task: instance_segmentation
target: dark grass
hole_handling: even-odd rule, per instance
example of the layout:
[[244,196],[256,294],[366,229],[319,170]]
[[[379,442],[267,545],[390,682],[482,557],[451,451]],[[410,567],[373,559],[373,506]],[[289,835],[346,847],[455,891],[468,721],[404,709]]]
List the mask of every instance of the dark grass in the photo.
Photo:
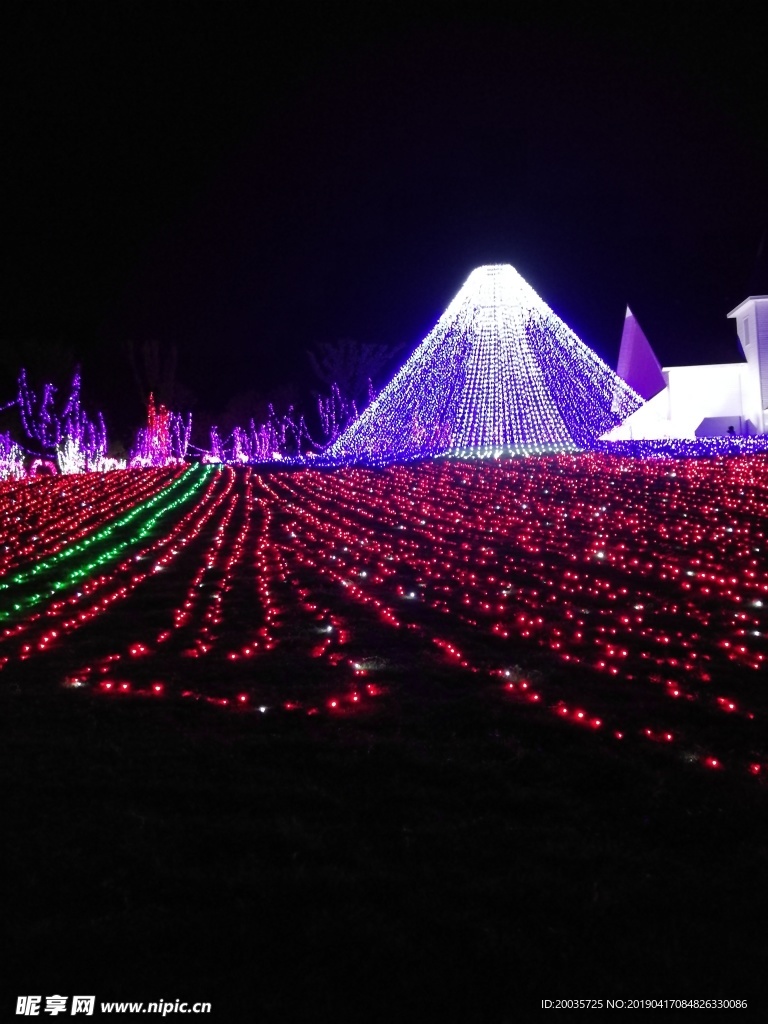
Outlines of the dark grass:
[[[765,749],[766,694],[760,674],[721,663],[710,692],[723,688],[757,713],[753,721],[715,711],[705,687],[696,703],[666,701],[660,718],[658,694],[647,680],[626,683],[559,661],[535,641],[504,643],[418,605],[408,606],[412,621],[451,636],[475,665],[507,665],[543,691],[547,707],[532,707],[504,693],[501,678],[447,667],[419,632],[384,628],[366,609],[352,609],[328,582],[311,580],[321,614],[342,612],[354,627],[344,653],[379,666],[368,677],[385,691],[363,707],[330,714],[326,697],[354,685],[347,670],[307,656],[318,637],[316,616],[281,622],[282,646],[247,663],[164,655],[119,668],[140,686],[161,671],[168,698],[122,697],[61,688],[67,674],[166,626],[180,583],[210,539],[204,534],[171,571],[154,580],[150,600],[139,590],[48,653],[7,666],[0,677],[6,840],[4,916],[9,947],[3,959],[3,1020],[12,1015],[17,994],[95,994],[98,1000],[209,1000],[219,1021],[524,1021],[538,1015],[542,998],[748,998],[755,1015],[765,1019],[768,959],[766,783],[744,771],[747,754]],[[559,700],[583,702],[590,712],[635,727],[626,742],[561,721],[548,709]],[[224,710],[180,697],[185,688],[230,697],[243,687],[271,712]],[[662,721],[683,737],[670,747],[641,740],[637,725]],[[717,773],[690,759],[706,742],[729,768]],[[280,702],[299,698],[301,711],[279,711]],[[680,1011],[681,1020],[695,1020],[702,1011]]]
[[390,675],[386,699],[355,715],[237,714],[174,700],[115,700],[56,688],[60,674],[53,660],[35,688],[4,672],[3,704],[7,845],[5,915],[11,947],[5,959],[5,1020],[18,993],[95,993],[98,999],[210,999],[216,1020],[338,1020],[517,1021],[536,1015],[542,998],[559,996],[745,998],[765,1007],[768,942],[765,929],[766,789],[759,781],[730,772],[708,772],[668,750],[623,746],[499,698],[498,690],[461,672],[414,664]]

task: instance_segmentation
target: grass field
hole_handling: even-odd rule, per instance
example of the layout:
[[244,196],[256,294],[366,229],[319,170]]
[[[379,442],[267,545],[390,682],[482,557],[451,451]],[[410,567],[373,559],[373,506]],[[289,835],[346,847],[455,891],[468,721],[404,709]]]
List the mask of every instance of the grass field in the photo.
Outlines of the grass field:
[[768,460],[760,456],[678,462],[571,456],[472,464],[451,462],[378,470],[278,472],[182,469],[5,484],[0,492],[0,676],[9,812],[7,1005],[22,993],[95,993],[98,1000],[210,1000],[214,1019],[514,1021],[537,1015],[545,997],[750,999],[753,1010],[765,1001],[766,723]]

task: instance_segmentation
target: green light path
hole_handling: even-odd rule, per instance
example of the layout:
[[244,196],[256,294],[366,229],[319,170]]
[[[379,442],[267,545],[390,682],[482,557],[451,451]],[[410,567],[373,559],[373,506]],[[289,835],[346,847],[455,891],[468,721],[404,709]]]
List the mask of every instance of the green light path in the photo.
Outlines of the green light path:
[[[188,468],[179,478],[114,521],[77,543],[64,548],[46,559],[0,583],[0,592],[18,588],[20,592],[12,605],[8,603],[14,597],[6,597],[0,610],[0,623],[28,611],[41,602],[73,586],[115,560],[146,539],[165,517],[193,498],[203,487],[214,470],[210,467],[193,467]],[[36,585],[33,593],[25,593],[31,583]]]

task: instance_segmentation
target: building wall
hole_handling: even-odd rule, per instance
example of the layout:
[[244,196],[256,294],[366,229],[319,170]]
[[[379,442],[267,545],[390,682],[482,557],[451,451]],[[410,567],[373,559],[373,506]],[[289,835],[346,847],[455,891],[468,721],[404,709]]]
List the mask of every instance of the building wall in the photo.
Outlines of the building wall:
[[[605,437],[612,440],[626,439],[693,438],[733,434],[743,436],[768,433],[768,295],[749,297],[727,315],[734,320],[746,361],[741,363],[716,364],[662,368],[666,387]],[[628,358],[633,355],[633,347],[627,346]]]
[[605,437],[610,440],[629,439],[692,438],[706,436],[718,436],[732,433],[740,436],[758,433],[758,426],[755,420],[755,376],[747,362],[696,366],[670,367],[661,369],[668,386]]
[[735,320],[740,343],[750,370],[750,379],[745,401],[749,409],[749,418],[754,422],[759,433],[768,432],[768,296],[751,296],[728,314],[728,317]]
[[763,414],[763,430],[768,429],[768,374],[768,298],[764,297],[755,301],[755,325],[757,340],[758,357],[760,366],[761,403],[761,410]]
[[747,362],[663,368],[669,397],[669,420],[689,436],[710,436],[711,421],[717,421],[722,428],[722,433],[734,433],[740,435],[757,432],[757,426],[754,422],[748,427],[752,410],[749,395],[753,390],[751,369]]

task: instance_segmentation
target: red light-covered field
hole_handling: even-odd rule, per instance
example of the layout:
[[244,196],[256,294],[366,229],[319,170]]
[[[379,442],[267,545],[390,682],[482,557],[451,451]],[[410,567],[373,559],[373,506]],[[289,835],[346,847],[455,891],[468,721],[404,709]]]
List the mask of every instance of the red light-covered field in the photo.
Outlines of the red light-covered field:
[[522,715],[554,716],[592,742],[633,744],[654,757],[654,744],[702,767],[765,776],[765,671],[768,654],[768,458],[645,461],[580,455],[481,463],[439,462],[376,470],[270,472],[192,467],[5,484],[0,491],[0,663],[3,673],[30,687],[53,681],[112,697],[197,700],[244,713],[353,714],[418,693],[423,679],[451,680],[483,699],[517,702]]

